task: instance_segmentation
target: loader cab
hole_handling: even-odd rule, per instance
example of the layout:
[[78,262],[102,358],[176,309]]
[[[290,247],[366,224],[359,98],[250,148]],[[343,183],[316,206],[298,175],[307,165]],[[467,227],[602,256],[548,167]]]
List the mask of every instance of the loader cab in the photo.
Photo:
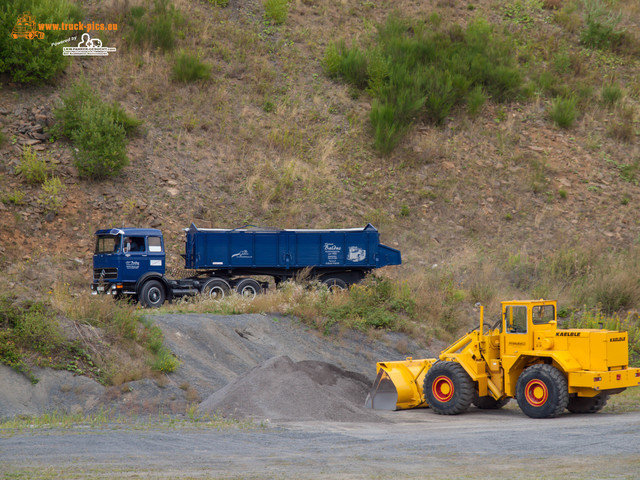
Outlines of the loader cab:
[[501,355],[518,355],[525,351],[534,350],[534,343],[542,337],[553,335],[557,324],[556,301],[538,301],[511,301],[502,303],[502,331],[505,339],[501,344],[502,348]]

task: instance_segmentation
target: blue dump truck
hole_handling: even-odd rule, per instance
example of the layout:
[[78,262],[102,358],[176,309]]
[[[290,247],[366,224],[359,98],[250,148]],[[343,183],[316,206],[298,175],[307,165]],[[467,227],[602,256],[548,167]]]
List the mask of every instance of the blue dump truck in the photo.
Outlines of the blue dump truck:
[[165,248],[162,232],[156,229],[126,228],[101,229],[96,232],[96,246],[93,258],[93,281],[91,287],[93,294],[110,294],[117,297],[128,296],[138,300],[146,307],[159,307],[167,300],[187,295],[202,294],[219,299],[233,290],[244,296],[253,297],[269,287],[269,283],[255,277],[272,277],[276,285],[301,273],[317,279],[333,289],[342,289],[361,281],[367,273],[377,268],[401,263],[401,252],[379,243],[379,231],[369,223],[365,228],[351,229],[272,229],[243,227],[234,229],[199,229],[193,223],[185,232],[185,268],[195,272],[191,277],[171,280],[165,276]]

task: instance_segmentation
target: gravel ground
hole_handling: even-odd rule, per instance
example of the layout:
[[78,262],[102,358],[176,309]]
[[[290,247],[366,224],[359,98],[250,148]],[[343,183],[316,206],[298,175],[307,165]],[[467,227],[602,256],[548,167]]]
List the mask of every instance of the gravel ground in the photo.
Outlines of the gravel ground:
[[218,429],[187,426],[119,426],[72,430],[38,429],[25,433],[17,433],[0,440],[0,472],[4,472],[4,478],[80,478],[211,479],[226,478],[325,479],[563,479],[637,479],[640,465],[640,413],[581,415],[565,414],[553,420],[532,420],[516,410],[482,411],[473,410],[460,416],[437,416],[427,409],[383,413],[387,423],[354,423],[308,422],[284,423],[244,430],[234,428]]

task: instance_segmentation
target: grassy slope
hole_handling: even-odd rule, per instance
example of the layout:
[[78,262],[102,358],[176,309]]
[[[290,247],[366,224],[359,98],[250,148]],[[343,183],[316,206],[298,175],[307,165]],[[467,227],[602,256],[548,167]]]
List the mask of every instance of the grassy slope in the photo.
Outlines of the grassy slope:
[[[452,322],[447,331],[468,325],[469,305],[479,299],[495,310],[497,300],[513,296],[551,296],[577,306],[586,298],[579,290],[592,274],[609,274],[599,263],[626,265],[624,284],[638,283],[629,267],[637,257],[634,251],[613,259],[609,250],[636,248],[640,199],[632,162],[639,157],[635,131],[626,143],[610,136],[611,125],[621,121],[621,107],[607,108],[598,101],[602,84],[612,78],[625,90],[624,105],[635,110],[640,88],[636,58],[580,46],[581,10],[544,10],[525,0],[510,18],[505,9],[512,1],[356,2],[298,0],[290,3],[289,17],[281,27],[264,21],[262,3],[231,1],[227,8],[183,0],[174,2],[188,22],[178,28],[178,50],[196,52],[214,68],[211,81],[181,85],[170,80],[172,54],[125,46],[126,28],[104,37],[103,43],[119,49],[107,58],[77,59],[53,86],[23,89],[3,84],[2,107],[9,110],[55,103],[62,89],[83,74],[105,99],[118,101],[144,122],[144,133],[129,144],[131,164],[119,178],[98,183],[77,180],[70,164],[70,146],[61,140],[46,146],[67,181],[66,206],[54,222],[45,222],[34,204],[39,190],[8,174],[0,180],[1,191],[25,190],[26,206],[7,205],[0,224],[4,268],[17,291],[42,293],[62,279],[75,290],[85,286],[90,277],[90,247],[93,230],[108,225],[162,225],[176,267],[180,265],[181,229],[193,221],[202,226],[234,227],[246,223],[287,227],[347,227],[373,222],[381,231],[383,242],[402,249],[404,266],[386,271],[392,278],[407,279],[418,300],[417,317],[430,318],[432,323]],[[467,22],[480,15],[513,35],[515,50],[532,82],[563,53],[570,57],[570,68],[557,76],[556,90],[592,88],[581,104],[581,116],[570,131],[555,127],[547,116],[553,93],[537,84],[534,95],[521,103],[487,104],[476,119],[459,110],[440,128],[419,122],[389,157],[374,152],[368,120],[371,99],[325,77],[320,62],[331,39],[365,42],[375,33],[375,26],[395,10],[411,18],[428,18],[436,11],[444,24]],[[87,7],[92,17],[125,25],[127,12],[120,1]],[[615,7],[624,11],[627,27],[637,22],[640,12],[636,2],[619,0]],[[569,273],[557,276],[539,262],[556,258],[560,250]],[[17,163],[17,149],[8,142],[1,148],[9,170]],[[8,115],[4,129],[10,139],[17,123]]]

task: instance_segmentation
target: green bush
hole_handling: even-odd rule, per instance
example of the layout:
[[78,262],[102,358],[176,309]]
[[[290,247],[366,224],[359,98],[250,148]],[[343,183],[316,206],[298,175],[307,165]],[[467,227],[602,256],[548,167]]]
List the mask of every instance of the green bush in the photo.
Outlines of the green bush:
[[80,119],[82,127],[74,131],[71,137],[77,149],[74,153],[74,163],[81,176],[96,178],[104,178],[117,175],[129,162],[126,153],[126,133],[124,127],[115,121],[113,111],[109,105],[100,103],[95,105],[84,104],[80,112]]
[[132,29],[126,37],[129,43],[142,47],[149,46],[160,49],[164,51],[169,51],[175,48],[176,41],[174,29],[184,23],[184,19],[180,13],[170,2],[170,0],[153,0],[153,8],[148,0],[144,6],[135,6],[131,7],[128,17],[128,24]]
[[580,35],[580,41],[585,45],[592,48],[605,49],[616,49],[624,43],[625,39],[625,33],[624,29],[618,29],[618,25],[622,17],[620,12],[616,14],[608,11],[607,7],[602,0],[584,0],[585,16],[585,26]]
[[332,307],[327,311],[327,315],[331,320],[330,324],[349,319],[356,328],[365,330],[369,328],[397,328],[401,314],[410,315],[415,312],[415,301],[409,289],[405,285],[392,283],[391,280],[372,276],[360,284],[353,285],[350,289],[347,303],[338,307]]
[[25,147],[21,155],[20,162],[16,169],[16,173],[17,173],[24,177],[27,182],[33,184],[42,184],[47,178],[47,176],[51,169],[51,167],[47,164],[46,160],[38,158],[37,152],[33,151],[31,147]]
[[129,116],[117,102],[110,104],[104,103],[85,81],[81,80],[69,88],[62,97],[62,102],[55,111],[55,115],[57,122],[54,131],[67,137],[72,140],[77,150],[74,154],[74,162],[81,176],[96,178],[103,178],[117,175],[128,162],[126,154],[127,134],[132,134],[141,122],[133,117]]
[[198,80],[208,80],[211,75],[211,65],[203,62],[196,56],[183,52],[182,52],[176,57],[173,69],[173,79],[180,82],[194,82]]
[[607,84],[602,87],[601,97],[603,102],[604,103],[609,106],[613,106],[614,105],[621,100],[623,95],[622,90],[618,85],[614,84]]
[[270,20],[277,25],[283,24],[286,20],[288,15],[289,4],[289,0],[264,0],[263,5],[264,5],[265,13],[266,18]]
[[53,77],[67,66],[70,57],[62,56],[62,46],[52,46],[53,43],[66,39],[69,35],[69,31],[38,30],[44,33],[44,38],[13,38],[12,33],[19,16],[26,12],[31,12],[37,30],[39,24],[49,24],[74,23],[83,19],[83,15],[79,6],[69,0],[15,0],[0,4],[0,73],[7,73],[13,81],[25,84],[35,84],[45,82]]
[[550,115],[552,119],[559,127],[567,129],[573,125],[577,117],[577,110],[576,105],[577,101],[575,97],[559,97],[554,99],[551,106]]
[[59,177],[55,176],[45,180],[42,187],[43,189],[39,197],[38,201],[44,208],[46,212],[58,213],[64,203],[63,194],[66,188],[66,187],[61,181]]
[[399,142],[415,119],[422,116],[436,124],[441,124],[456,106],[467,103],[472,114],[476,114],[489,96],[497,101],[507,101],[519,95],[523,77],[515,65],[509,41],[495,33],[485,21],[480,20],[470,23],[465,31],[457,25],[441,30],[391,15],[384,25],[379,25],[375,44],[363,50],[357,46],[346,48],[344,41],[329,44],[323,60],[323,67],[328,76],[341,79],[357,88],[368,91],[374,98],[370,115],[376,148],[384,153],[391,151]]

